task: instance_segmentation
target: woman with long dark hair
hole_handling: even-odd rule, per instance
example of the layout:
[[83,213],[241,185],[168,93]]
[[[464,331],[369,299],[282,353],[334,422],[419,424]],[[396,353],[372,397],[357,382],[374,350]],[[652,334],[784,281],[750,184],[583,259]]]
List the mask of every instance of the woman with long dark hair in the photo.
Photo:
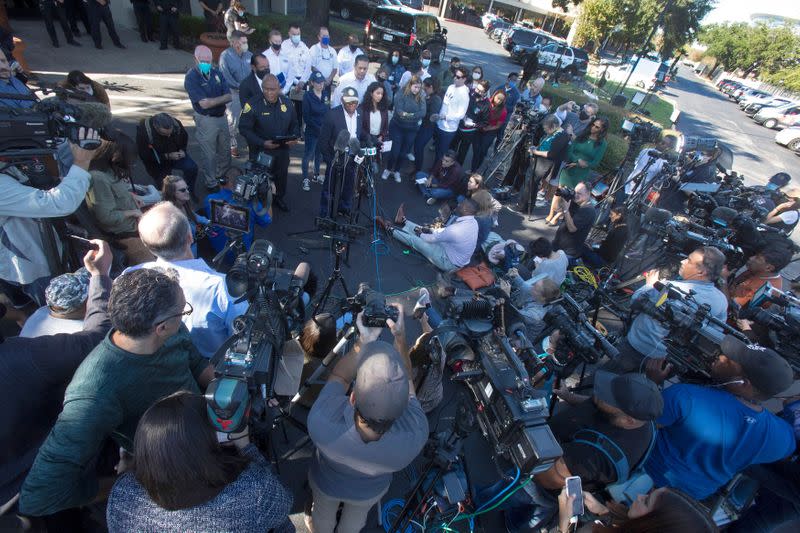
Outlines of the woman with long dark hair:
[[65,98],[67,101],[100,103],[110,108],[110,103],[108,95],[106,91],[101,84],[91,79],[80,70],[72,70],[67,74],[66,78],[59,83],[60,86],[77,94],[72,99],[68,94]]
[[385,62],[380,67],[387,69],[387,78],[392,90],[392,96],[397,92],[399,85],[401,79],[406,70],[402,58],[402,53],[399,48],[395,48],[390,51]]
[[388,157],[386,168],[383,172],[382,179],[387,180],[390,173],[393,173],[395,182],[401,182],[400,170],[404,156],[412,151],[416,137],[426,113],[426,99],[422,89],[422,83],[417,76],[413,76],[407,85],[400,91],[395,99],[395,108],[390,127],[390,137],[392,141],[392,148]]
[[246,435],[234,440],[235,446],[221,446],[208,419],[206,401],[202,395],[181,391],[161,399],[148,409],[140,419],[135,435],[133,468],[118,478],[111,492],[107,506],[107,524],[110,532],[147,531],[172,532],[199,531],[256,532],[286,532],[295,531],[288,518],[293,498],[273,473],[268,463],[253,444],[249,444]]
[[360,105],[362,125],[362,132],[368,135],[374,146],[378,148],[377,159],[379,163],[379,167],[382,166],[382,153],[380,149],[380,145],[384,140],[388,140],[389,123],[388,102],[385,89],[383,83],[377,81],[372,83],[367,87],[362,101]]
[[131,180],[133,165],[136,159],[136,148],[134,140],[118,130],[112,130],[106,133],[110,139],[100,146],[89,167],[92,178],[92,184],[86,195],[86,202],[100,229],[109,235],[112,241],[123,247],[129,266],[153,260],[153,256],[147,249],[139,238],[137,225],[142,213],[135,197]]
[[[196,242],[197,224],[207,225],[210,223],[209,219],[196,213],[192,208],[191,196],[189,188],[183,177],[174,175],[166,175],[162,184],[162,200],[172,203],[182,211],[187,217],[190,223],[192,232],[193,240]],[[194,256],[197,257],[197,245],[194,241],[191,248]]]
[[[609,120],[604,117],[596,117],[586,129],[572,141],[567,152],[567,158],[559,176],[559,186],[574,189],[578,183],[587,180],[591,171],[597,167],[602,160],[607,148],[606,136],[609,128]],[[547,225],[556,225],[561,215],[558,209],[560,202],[560,197],[554,196],[551,204],[551,208],[546,220]]]

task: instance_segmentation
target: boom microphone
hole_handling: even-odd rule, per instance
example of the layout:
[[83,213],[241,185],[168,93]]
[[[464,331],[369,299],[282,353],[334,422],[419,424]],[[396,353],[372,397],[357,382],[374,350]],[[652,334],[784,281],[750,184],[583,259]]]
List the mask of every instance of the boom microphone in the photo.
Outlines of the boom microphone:
[[57,97],[52,97],[41,100],[33,107],[38,111],[50,114],[57,113],[65,117],[67,121],[76,123],[83,126],[98,130],[108,127],[112,120],[112,116],[108,107],[104,104],[92,102],[77,102],[67,103]]
[[348,142],[350,138],[349,132],[345,128],[345,130],[340,131],[335,141],[334,148],[335,152],[341,153],[345,151],[348,146]]
[[644,219],[646,224],[662,225],[669,221],[672,217],[672,215],[668,210],[652,207],[646,211]]

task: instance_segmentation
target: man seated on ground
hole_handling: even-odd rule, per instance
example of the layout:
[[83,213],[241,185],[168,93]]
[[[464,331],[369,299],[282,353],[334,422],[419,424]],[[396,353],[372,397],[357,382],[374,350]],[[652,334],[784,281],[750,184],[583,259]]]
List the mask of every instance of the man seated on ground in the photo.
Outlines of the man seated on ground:
[[146,268],[123,274],[113,284],[108,305],[113,330],[87,357],[76,371],[65,393],[62,412],[38,454],[21,490],[19,509],[21,514],[38,517],[85,505],[108,494],[114,478],[97,480],[94,463],[107,438],[112,437],[120,447],[131,450],[136,426],[143,412],[158,399],[181,390],[201,393],[213,377],[213,369],[195,348],[180,318],[192,312],[173,272]]
[[599,110],[598,104],[590,103],[584,104],[577,113],[572,110],[578,105],[573,101],[569,101],[557,107],[555,114],[562,122],[562,127],[573,139],[586,129],[594,120]]
[[510,298],[511,303],[518,312],[527,326],[526,333],[529,339],[536,339],[547,326],[544,321],[544,317],[550,305],[561,296],[560,288],[550,278],[545,275],[536,276],[527,281],[522,279],[516,269],[512,268],[507,272],[507,279],[500,281],[500,287]]
[[573,200],[568,201],[561,198],[560,210],[563,214],[564,221],[557,230],[553,243],[555,249],[563,250],[570,259],[579,258],[583,253],[586,239],[596,219],[596,211],[591,202],[591,188],[586,182],[581,182],[575,187]]
[[[739,472],[751,465],[775,462],[788,456],[795,450],[796,444],[792,428],[788,423],[765,409],[762,403],[789,389],[793,382],[793,372],[787,361],[772,350],[756,345],[746,345],[729,334],[720,345],[721,353],[711,366],[712,386],[678,383],[664,390],[664,411],[657,421],[660,428],[654,449],[644,466],[657,487],[667,486],[676,488],[699,500],[710,497],[723,487]],[[653,360],[648,365],[648,375],[662,382],[672,369],[663,366],[663,360]]]
[[141,119],[137,127],[136,138],[138,154],[144,165],[146,170],[160,191],[165,176],[172,174],[174,170],[182,171],[184,180],[189,187],[190,192],[194,196],[194,187],[199,167],[187,153],[188,135],[186,130],[180,121],[166,113],[159,113],[148,118]]
[[[567,403],[549,419],[548,424],[563,450],[563,456],[548,470],[534,475],[533,482],[529,483],[502,504],[505,512],[505,526],[513,533],[547,527],[558,511],[558,495],[563,488],[567,477],[577,476],[581,478],[583,490],[589,492],[601,491],[606,486],[625,480],[618,479],[616,466],[603,451],[590,443],[596,433],[602,433],[623,453],[632,471],[644,458],[656,431],[654,422],[662,413],[664,403],[658,387],[643,375],[634,373],[620,375],[599,371],[594,374],[594,386],[591,398],[572,393],[565,389],[555,390],[556,395]],[[512,478],[499,480],[495,485],[478,491],[478,501],[484,503],[507,486]]]
[[[693,291],[695,300],[700,303],[709,305],[710,316],[722,321],[727,319],[728,302],[726,297],[714,284],[719,277],[726,261],[724,254],[714,247],[701,247],[692,252],[681,264],[678,273],[680,280],[665,280],[664,283],[686,292]],[[663,342],[669,332],[659,321],[645,313],[639,313],[634,319],[626,337],[616,344],[620,354],[615,359],[604,364],[602,368],[611,372],[620,373],[642,370],[645,361],[649,358],[662,359],[666,357],[666,347]],[[639,298],[648,298],[655,301],[659,293],[652,285],[659,280],[659,271],[653,270],[646,274],[646,284],[635,292],[631,298],[632,303]]]
[[[416,177],[420,191],[427,200],[427,205],[434,205],[438,200],[454,198],[460,195],[464,194],[464,174],[461,165],[457,162],[455,150],[447,150],[442,159],[435,163],[429,175],[423,172],[417,172]],[[418,182],[424,179],[424,183]]]
[[33,463],[39,448],[47,436],[61,411],[64,392],[75,371],[84,359],[103,339],[111,326],[107,310],[111,280],[109,276],[113,255],[107,242],[96,240],[99,250],[86,252],[84,263],[91,277],[88,282],[88,294],[85,305],[86,311],[81,331],[69,334],[43,335],[34,338],[10,337],[0,343],[0,388],[5,394],[3,405],[6,412],[0,431],[0,447],[3,457],[3,464],[0,468],[0,505],[4,504],[18,493],[27,472]]
[[800,188],[794,188],[787,190],[785,194],[790,199],[785,202],[779,204],[772,210],[767,215],[764,220],[764,223],[772,227],[777,228],[783,231],[787,234],[791,233],[800,220]]
[[551,279],[556,285],[560,286],[565,280],[569,261],[568,257],[563,250],[556,250],[550,240],[544,237],[540,237],[531,242],[528,247],[528,255],[530,258],[525,265],[531,272],[530,277],[531,279],[540,275],[544,275]]
[[228,337],[234,333],[233,322],[235,318],[245,313],[248,305],[246,301],[234,304],[235,299],[228,293],[224,275],[215,271],[202,259],[195,259],[191,249],[193,239],[190,224],[187,218],[179,209],[169,202],[161,202],[146,212],[140,220],[138,226],[139,235],[148,250],[156,257],[156,261],[138,265],[133,268],[170,268],[177,272],[180,286],[193,312],[182,319],[189,332],[193,343],[204,357],[211,358]]
[[598,244],[596,248],[590,248],[587,246],[582,257],[583,262],[588,266],[592,268],[600,268],[610,264],[614,263],[622,252],[629,237],[629,233],[626,221],[626,209],[625,205],[617,205],[611,209],[609,213],[610,225],[607,233],[603,241]]
[[470,199],[463,199],[456,208],[456,216],[443,228],[432,229],[420,226],[408,220],[396,221],[396,223],[402,222],[402,227],[392,229],[387,222],[380,217],[376,217],[376,222],[397,240],[413,248],[427,259],[440,270],[446,272],[451,272],[468,265],[477,245],[478,233],[478,224],[475,218],[477,211],[476,203]]
[[89,293],[90,274],[84,266],[74,273],[66,273],[52,279],[45,291],[45,297],[47,305],[39,308],[28,318],[18,336],[30,338],[61,333],[74,333],[83,329],[87,300]]

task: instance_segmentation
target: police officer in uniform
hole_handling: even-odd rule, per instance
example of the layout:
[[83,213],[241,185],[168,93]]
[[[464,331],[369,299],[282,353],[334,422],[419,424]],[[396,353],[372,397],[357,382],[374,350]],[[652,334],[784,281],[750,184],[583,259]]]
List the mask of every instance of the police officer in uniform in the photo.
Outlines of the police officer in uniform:
[[[264,152],[273,157],[272,173],[276,184],[276,192],[272,203],[285,212],[290,211],[284,199],[287,185],[290,146],[298,142],[299,134],[299,127],[293,104],[289,98],[281,93],[280,83],[274,74],[268,74],[263,77],[262,86],[263,98],[254,98],[243,106],[238,129],[248,142],[251,161],[255,159],[259,152]],[[293,137],[293,140],[284,140],[288,137]]]

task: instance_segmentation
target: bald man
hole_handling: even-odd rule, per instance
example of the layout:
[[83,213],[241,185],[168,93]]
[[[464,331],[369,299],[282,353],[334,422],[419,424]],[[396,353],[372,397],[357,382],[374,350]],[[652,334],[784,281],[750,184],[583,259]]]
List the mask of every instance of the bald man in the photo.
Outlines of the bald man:
[[186,300],[193,307],[193,312],[182,320],[190,332],[191,338],[201,355],[209,359],[233,332],[233,319],[246,312],[247,301],[235,304],[226,287],[224,274],[216,272],[203,259],[195,259],[191,249],[193,241],[189,220],[173,203],[161,202],[152,207],[140,219],[138,229],[141,240],[157,259],[152,262],[141,264],[129,269],[164,267],[176,270],[179,276],[179,282]]
[[272,172],[277,189],[272,203],[286,213],[289,209],[284,199],[287,187],[290,146],[298,142],[299,134],[299,125],[293,104],[287,96],[281,93],[280,82],[274,74],[266,74],[262,81],[262,94],[254,97],[243,106],[238,130],[248,142],[251,161],[255,159],[259,153],[263,152],[273,157]]
[[194,50],[195,66],[186,73],[184,87],[190,98],[194,110],[195,132],[202,156],[198,160],[201,179],[210,193],[219,191],[218,179],[231,164],[230,135],[227,120],[225,116],[226,104],[232,100],[230,89],[221,72],[212,65],[212,52],[207,46],[199,45]]

